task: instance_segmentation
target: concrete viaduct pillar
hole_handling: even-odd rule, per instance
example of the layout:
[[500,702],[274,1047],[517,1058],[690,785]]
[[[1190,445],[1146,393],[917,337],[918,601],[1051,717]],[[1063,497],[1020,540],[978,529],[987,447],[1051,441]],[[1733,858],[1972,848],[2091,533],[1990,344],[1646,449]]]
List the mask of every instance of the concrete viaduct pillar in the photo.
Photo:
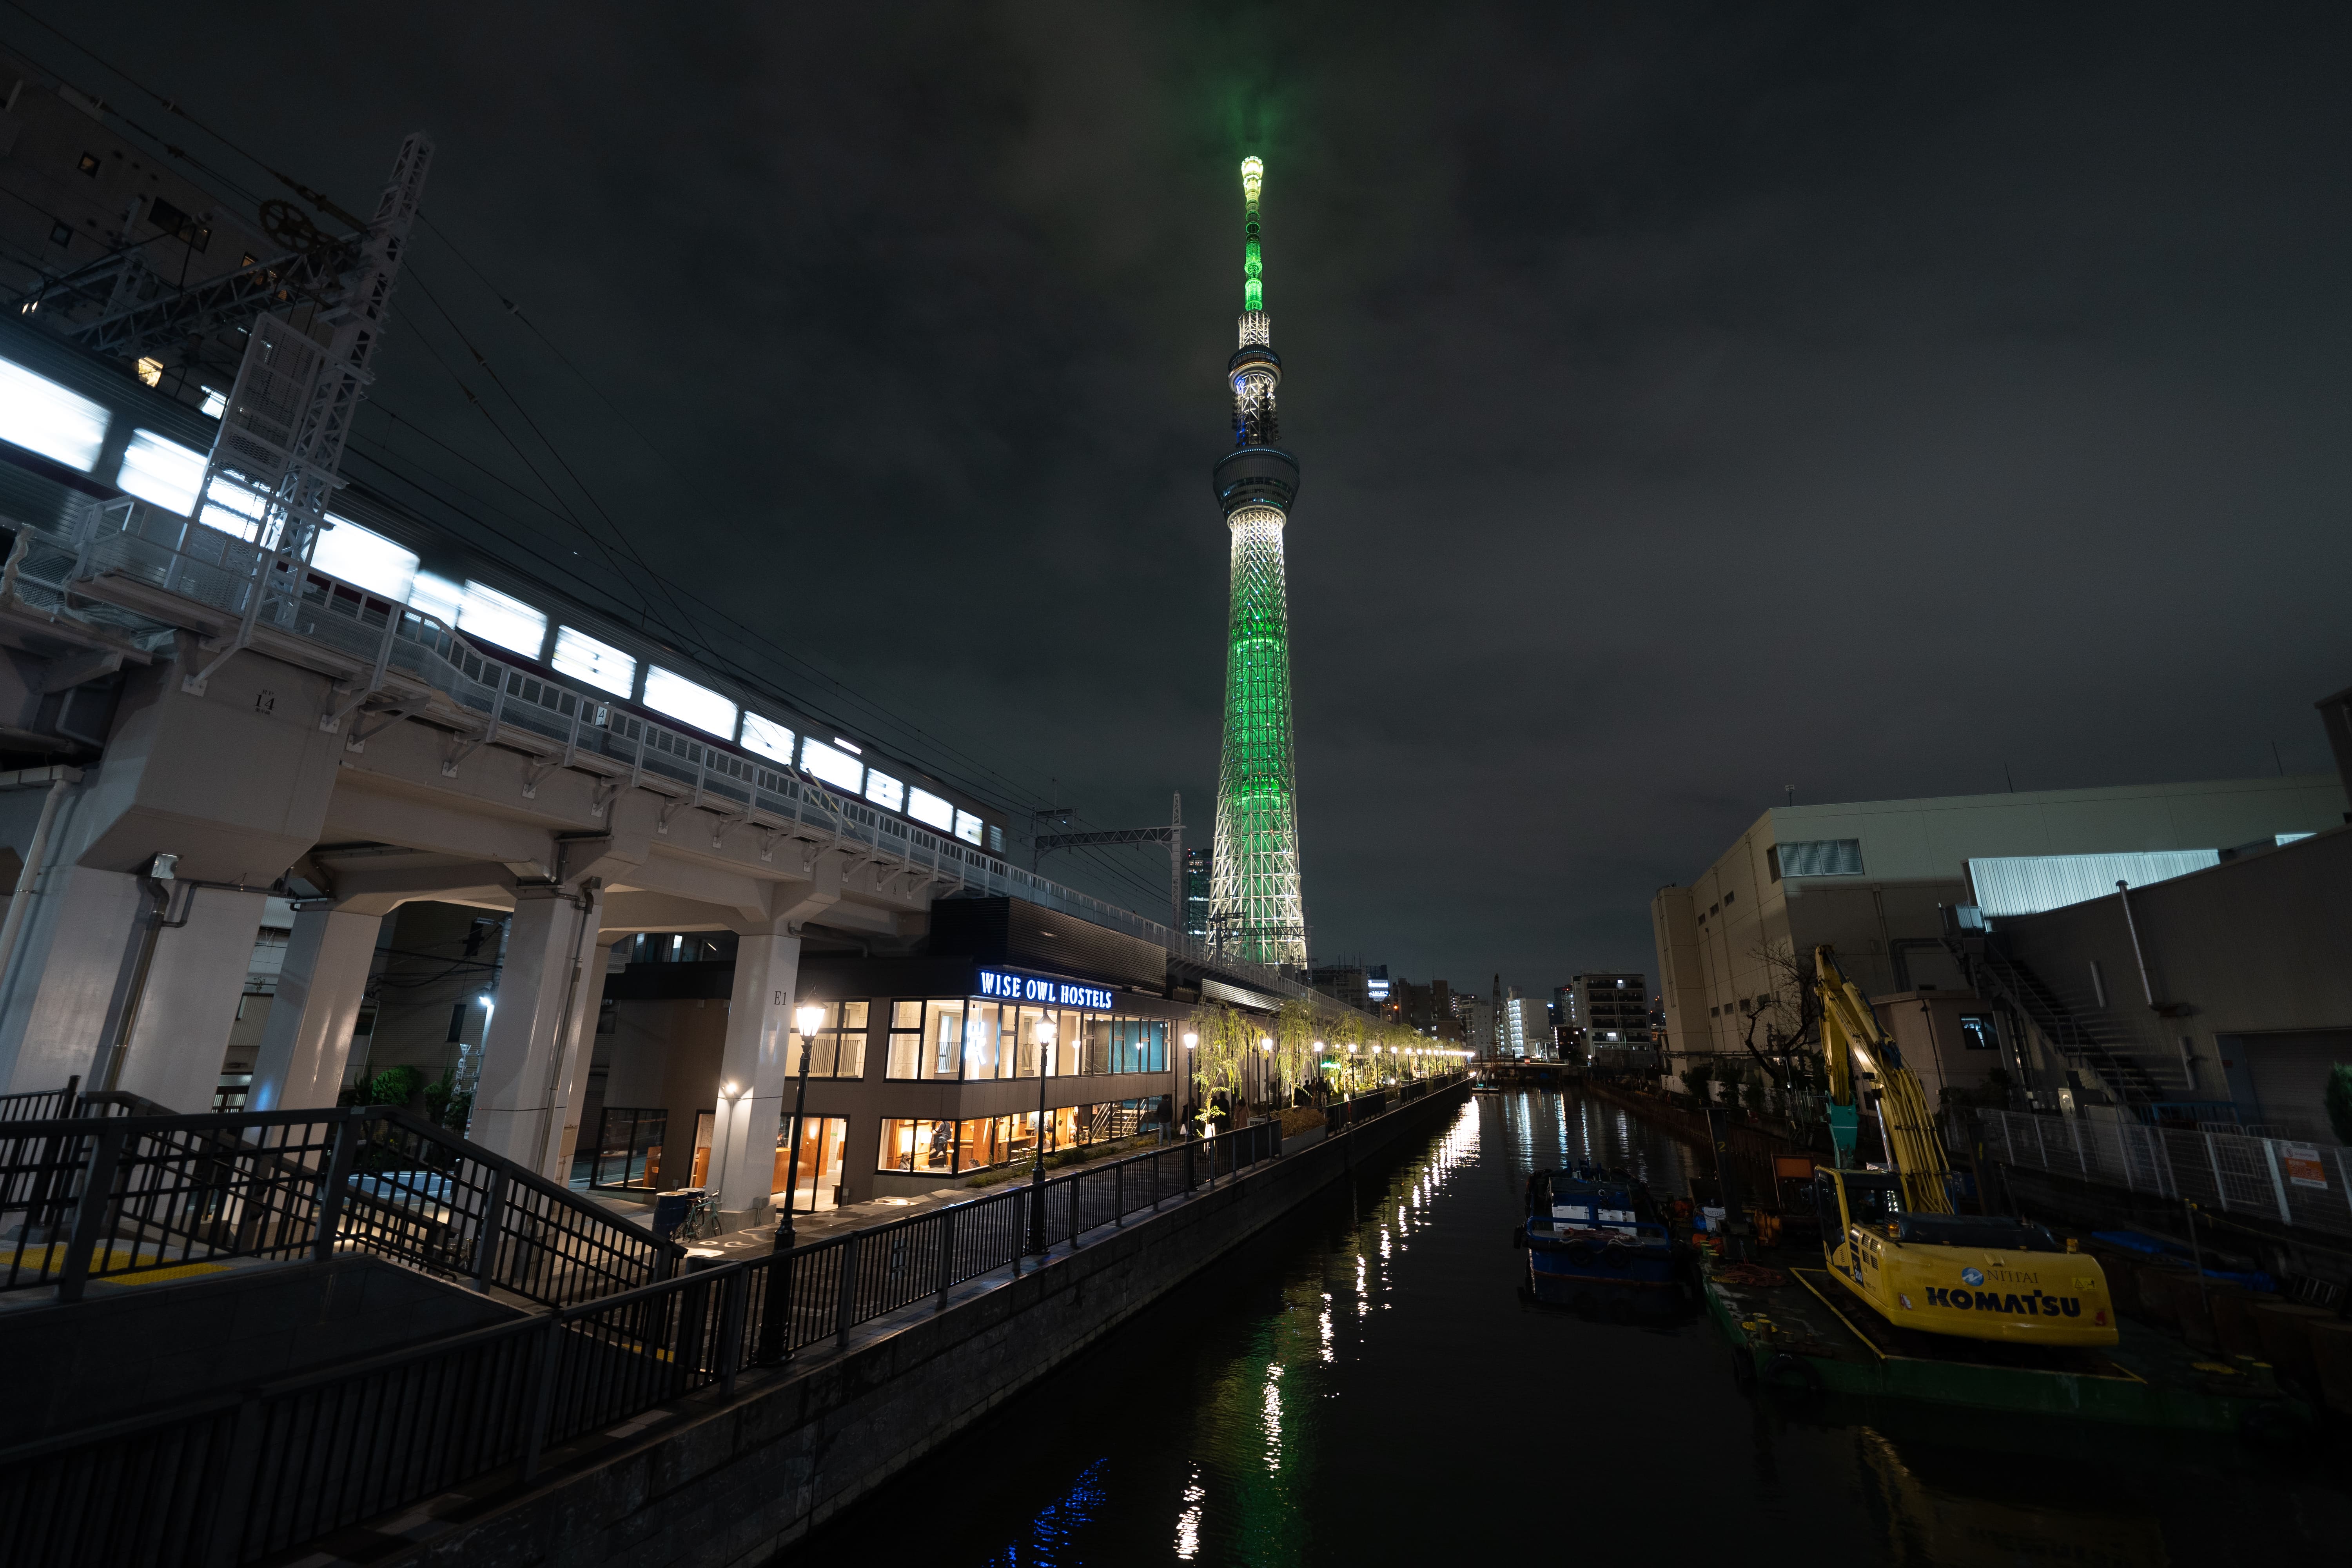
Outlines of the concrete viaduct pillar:
[[519,885],[495,1005],[486,1037],[467,1137],[558,1181],[569,1175],[556,1165],[564,1145],[570,1101],[581,1078],[582,1015],[591,994],[601,994],[601,976],[589,973],[599,946],[598,895],[555,886]]
[[786,1070],[798,1060],[792,1044],[801,938],[778,922],[766,922],[740,932],[732,984],[714,1126],[714,1177],[722,1210],[757,1213],[765,1209],[776,1186],[775,1163],[779,1132],[789,1115],[793,1086]]
[[[56,1089],[78,1074],[86,1088],[121,1088],[187,1113],[209,1110],[270,885],[321,836],[342,742],[317,728],[329,679],[245,653],[216,673],[205,697],[183,690],[179,663],[168,657],[126,673],[104,759],[54,787],[65,791],[45,835],[37,825],[40,792],[12,789],[0,807],[0,837],[27,867],[20,896],[26,900],[0,973],[0,1084],[11,1090]],[[173,857],[169,907],[159,920],[145,871],[159,854]]]
[[257,1054],[247,1106],[254,1110],[331,1107],[335,1103],[384,916],[326,908],[298,910],[272,1008]]

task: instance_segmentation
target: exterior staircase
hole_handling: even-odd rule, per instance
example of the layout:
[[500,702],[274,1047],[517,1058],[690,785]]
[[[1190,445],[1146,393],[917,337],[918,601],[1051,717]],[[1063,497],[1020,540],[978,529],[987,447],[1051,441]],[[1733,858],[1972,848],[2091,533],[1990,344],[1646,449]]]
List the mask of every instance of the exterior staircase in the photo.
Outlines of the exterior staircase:
[[2037,1036],[2050,1052],[2076,1069],[2090,1069],[2121,1103],[2147,1119],[2153,1105],[2176,1099],[2189,1088],[2185,1073],[2177,1063],[2160,1059],[2153,1062],[2124,1041],[2076,1016],[2037,974],[2001,950],[1998,934],[1948,934],[1944,942],[1975,993],[2002,1005]]

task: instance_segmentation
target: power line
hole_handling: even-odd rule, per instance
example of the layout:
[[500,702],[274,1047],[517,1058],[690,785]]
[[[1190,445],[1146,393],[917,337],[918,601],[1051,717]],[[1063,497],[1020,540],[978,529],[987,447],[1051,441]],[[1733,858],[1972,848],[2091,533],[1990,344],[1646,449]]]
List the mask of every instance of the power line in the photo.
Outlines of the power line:
[[[996,766],[879,705],[690,590],[683,590],[652,569],[588,485],[414,268],[410,277],[427,302],[500,392],[613,536],[611,545],[576,514],[562,493],[420,330],[417,339],[555,503],[547,508],[492,470],[385,408],[384,414],[544,509],[584,539],[612,572],[627,583],[632,575],[613,557],[615,545],[659,593],[680,625],[654,615],[653,626],[699,651],[717,667],[737,672],[735,660],[716,649],[700,634],[679,595],[776,657],[804,670],[887,726],[961,759],[992,779],[1013,799],[1034,798],[1037,792]],[[186,110],[178,100],[156,90],[99,52],[14,0],[0,2],[207,137],[296,193],[320,213],[363,230],[365,224],[317,190],[302,183]],[[508,298],[440,226],[426,218],[426,226],[567,371],[579,380],[624,428],[643,444],[681,487],[688,483],[678,467],[513,300]],[[176,144],[115,108],[110,110],[121,123],[177,160],[204,174],[210,182],[259,208],[263,198],[226,171]],[[1079,852],[1095,869],[1156,899],[1160,893],[1139,881],[1131,872],[1103,858],[1097,850]],[[473,521],[463,506],[418,484],[417,489]],[[65,77],[28,51],[19,49],[31,65],[61,81]],[[394,477],[404,479],[393,458],[378,457],[371,460]],[[654,605],[640,593],[641,608],[635,617],[643,627]],[[477,507],[487,504],[460,489],[459,494]],[[131,247],[127,235],[108,255]],[[522,549],[531,548],[507,535],[499,535]],[[1075,819],[1094,826],[1090,820],[1074,812]],[[608,591],[598,589],[595,596],[611,597]]]
[[[924,745],[945,750],[997,781],[997,788],[1010,791],[1013,797],[1034,796],[1034,783],[1025,786],[996,766],[952,744],[899,715],[878,707],[843,682],[690,590],[679,590],[637,558],[641,568],[663,586],[665,594],[682,616],[687,612],[677,605],[677,593],[682,591],[706,614],[718,616],[737,631],[759,641],[776,656],[828,686],[855,705],[876,714],[892,726],[918,738]],[[559,346],[452,241],[447,234],[427,217],[426,224],[510,315],[520,321],[655,456],[682,489],[689,487],[689,480],[655,443],[625,416],[618,407]],[[673,626],[667,627],[670,634],[699,647],[724,668],[728,659],[697,635]],[[501,389],[521,407],[514,393],[501,383]],[[448,311],[435,299],[434,306],[449,321]]]
[[[304,196],[312,205],[361,229],[365,226],[316,191],[294,180],[221,132],[191,116],[176,99],[171,98],[144,84],[116,63],[15,0],[1,2],[162,107],[165,110]],[[115,109],[110,110],[118,120],[157,145],[170,156],[189,163],[258,208],[261,198],[228,175]],[[20,50],[30,64],[62,81],[65,74],[50,68],[28,51]]]

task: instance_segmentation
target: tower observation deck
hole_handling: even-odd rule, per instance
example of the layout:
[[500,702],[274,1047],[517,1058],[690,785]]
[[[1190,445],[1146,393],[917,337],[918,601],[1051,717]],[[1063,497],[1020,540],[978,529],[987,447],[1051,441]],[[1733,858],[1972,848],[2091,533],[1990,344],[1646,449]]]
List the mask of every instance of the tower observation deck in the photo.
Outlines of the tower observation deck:
[[1297,459],[1280,446],[1276,395],[1282,363],[1270,342],[1270,321],[1264,305],[1260,227],[1263,163],[1253,155],[1241,164],[1245,206],[1244,307],[1227,374],[1234,396],[1234,446],[1213,469],[1213,489],[1227,519],[1232,542],[1228,665],[1209,920],[1211,940],[1223,954],[1266,963],[1303,967],[1307,961],[1300,874],[1283,530],[1299,482]]

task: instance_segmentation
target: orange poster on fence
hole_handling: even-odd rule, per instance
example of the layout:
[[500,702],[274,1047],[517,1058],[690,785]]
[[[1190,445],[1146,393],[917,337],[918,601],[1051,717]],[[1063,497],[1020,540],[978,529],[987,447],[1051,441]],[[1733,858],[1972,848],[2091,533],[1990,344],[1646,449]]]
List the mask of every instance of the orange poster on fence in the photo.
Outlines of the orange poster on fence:
[[2328,1184],[2319,1151],[2315,1145],[2283,1142],[2276,1145],[2284,1173],[2294,1185],[2326,1190]]

